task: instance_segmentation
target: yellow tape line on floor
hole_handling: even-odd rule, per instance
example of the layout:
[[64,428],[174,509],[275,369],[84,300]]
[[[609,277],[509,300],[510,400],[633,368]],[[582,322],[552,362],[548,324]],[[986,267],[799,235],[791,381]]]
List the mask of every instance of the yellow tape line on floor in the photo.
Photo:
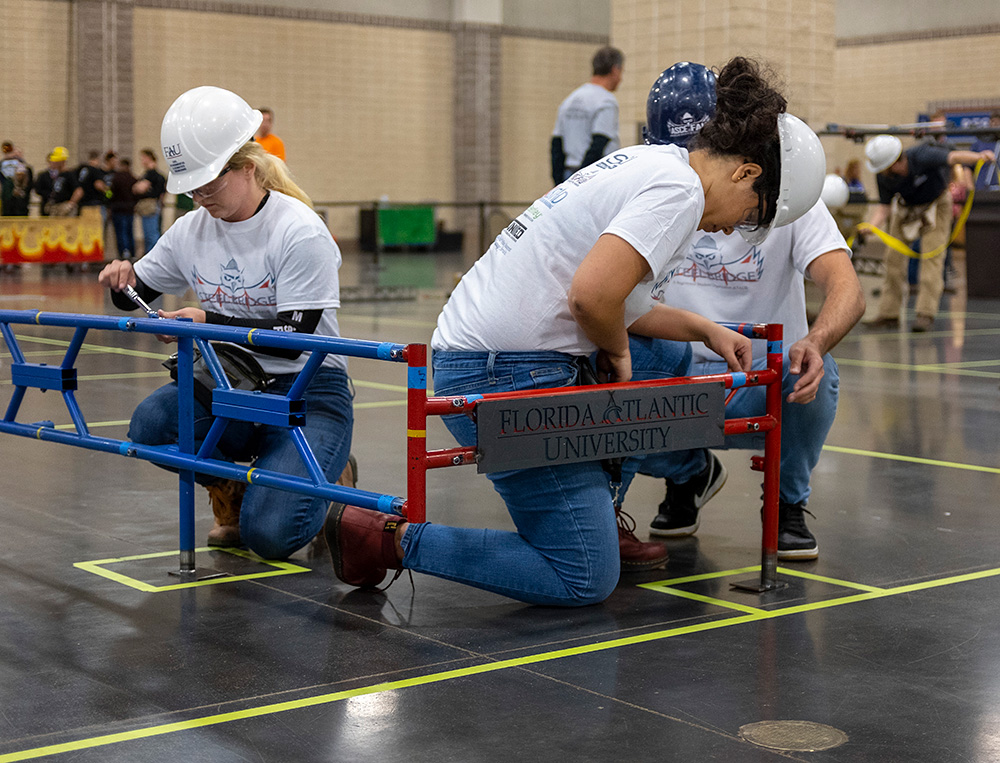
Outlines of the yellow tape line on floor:
[[[0,755],[0,763],[9,763],[159,736],[289,711],[319,706],[357,697],[404,689],[495,672],[560,659],[588,654],[754,622],[824,609],[982,579],[1000,576],[1000,567],[886,589],[872,588],[861,593],[830,600],[772,610],[760,610],[719,620],[642,634],[441,672],[295,700],[269,704],[232,712],[214,714],[177,722],[46,746]],[[760,569],[752,567],[666,581],[671,584],[709,577],[719,577]],[[713,599],[723,607],[736,608],[732,603]],[[839,584],[861,587],[844,581],[833,581]],[[790,574],[789,570],[782,569],[783,574]]]
[[921,464],[996,474],[1000,474],[1000,468],[931,459],[880,452],[841,447],[828,445],[824,445],[823,450],[840,453]]
[[883,361],[876,361],[839,358],[835,360],[839,366],[848,366],[872,368],[880,368],[890,370],[912,371],[922,373],[933,373],[941,375],[979,377],[977,378],[1000,378],[1000,372],[975,370],[966,366],[979,365],[991,365],[990,361],[977,362],[973,361],[961,364],[911,364]]
[[[84,343],[81,348],[98,353],[106,353],[165,360],[169,357],[167,354],[122,348],[117,347]],[[65,347],[69,347],[70,341],[52,339],[44,337],[31,336],[20,334],[17,337],[18,342],[31,342]]]

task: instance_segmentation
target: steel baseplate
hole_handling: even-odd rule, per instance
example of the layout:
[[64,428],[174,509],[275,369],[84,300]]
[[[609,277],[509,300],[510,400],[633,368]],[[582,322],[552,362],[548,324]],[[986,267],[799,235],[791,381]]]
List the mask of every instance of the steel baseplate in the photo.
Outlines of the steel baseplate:
[[769,553],[765,554],[762,560],[760,579],[755,579],[730,583],[730,587],[737,590],[758,593],[780,590],[786,588],[788,584],[779,580],[777,576],[777,558],[776,551],[773,555]]
[[195,568],[190,570],[186,569],[168,570],[168,576],[177,577],[184,582],[195,582],[227,577],[231,577],[230,573],[220,571],[210,568]]
[[778,580],[770,581],[766,581],[754,579],[750,580],[735,582],[730,584],[731,588],[738,590],[756,593],[762,593],[772,591],[780,590],[787,587],[787,583]]

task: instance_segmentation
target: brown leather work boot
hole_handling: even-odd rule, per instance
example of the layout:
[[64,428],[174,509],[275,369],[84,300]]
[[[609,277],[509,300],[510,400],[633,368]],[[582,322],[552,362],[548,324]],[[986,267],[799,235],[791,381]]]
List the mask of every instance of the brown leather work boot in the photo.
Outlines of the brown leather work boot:
[[331,502],[329,513],[324,526],[324,533],[329,547],[336,576],[347,584],[363,588],[375,588],[383,581],[389,569],[401,571],[402,567],[395,544],[395,534],[398,527],[407,521],[401,516],[364,509],[358,507]]
[[207,545],[218,547],[235,547],[240,545],[239,515],[242,502],[247,483],[233,480],[222,479],[207,486],[215,520],[215,524],[208,534]]
[[622,572],[646,571],[665,567],[668,560],[668,553],[665,544],[656,541],[648,542],[640,541],[634,533],[636,525],[635,520],[628,514],[622,510],[621,506],[616,506],[615,511],[618,525],[619,545]]
[[336,484],[344,486],[356,487],[358,470],[357,461],[354,455],[350,454],[346,465],[341,475]]

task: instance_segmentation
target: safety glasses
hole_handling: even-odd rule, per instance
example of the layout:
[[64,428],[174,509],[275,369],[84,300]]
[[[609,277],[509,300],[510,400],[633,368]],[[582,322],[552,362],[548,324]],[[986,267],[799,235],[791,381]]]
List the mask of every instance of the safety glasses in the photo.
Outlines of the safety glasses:
[[760,229],[760,222],[763,218],[764,214],[764,199],[762,194],[758,192],[758,204],[756,208],[747,210],[744,220],[734,227],[735,230],[750,231],[754,231]]
[[226,188],[228,184],[228,180],[218,182],[231,171],[232,167],[227,165],[215,179],[204,185],[185,194],[189,197],[197,200],[199,199],[204,200],[214,196]]

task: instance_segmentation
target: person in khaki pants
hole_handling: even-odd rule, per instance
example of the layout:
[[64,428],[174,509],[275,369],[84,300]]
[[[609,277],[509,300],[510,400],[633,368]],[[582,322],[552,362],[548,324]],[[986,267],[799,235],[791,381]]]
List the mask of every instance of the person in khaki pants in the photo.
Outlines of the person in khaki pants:
[[[915,309],[916,317],[911,327],[915,333],[931,329],[944,287],[945,249],[952,225],[952,200],[948,185],[948,168],[953,165],[974,164],[981,159],[993,161],[993,151],[975,152],[949,149],[946,145],[925,143],[903,151],[900,138],[890,135],[877,135],[866,144],[867,167],[876,173],[880,200],[868,222],[875,227],[882,228],[888,219],[890,235],[909,244],[920,238],[922,252],[928,253],[941,250],[937,255],[921,260]],[[906,281],[908,256],[886,247],[886,270],[877,317],[866,324],[873,327],[898,328]]]

